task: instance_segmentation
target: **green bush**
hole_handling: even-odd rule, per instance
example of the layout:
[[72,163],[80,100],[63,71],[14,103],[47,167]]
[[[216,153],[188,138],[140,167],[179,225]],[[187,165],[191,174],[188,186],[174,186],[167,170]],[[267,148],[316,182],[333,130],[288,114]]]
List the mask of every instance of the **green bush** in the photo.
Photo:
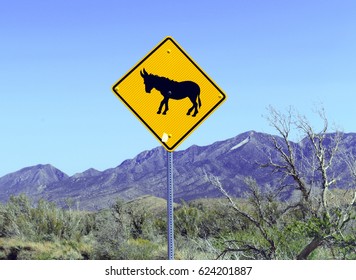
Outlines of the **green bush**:
[[92,219],[89,214],[78,212],[79,211],[66,210],[59,208],[53,203],[42,200],[38,201],[36,205],[33,205],[29,198],[24,195],[16,196],[12,196],[6,205],[0,205],[0,237],[16,237],[25,240],[38,241],[71,240],[79,241],[81,237],[87,234],[91,231],[92,223]]

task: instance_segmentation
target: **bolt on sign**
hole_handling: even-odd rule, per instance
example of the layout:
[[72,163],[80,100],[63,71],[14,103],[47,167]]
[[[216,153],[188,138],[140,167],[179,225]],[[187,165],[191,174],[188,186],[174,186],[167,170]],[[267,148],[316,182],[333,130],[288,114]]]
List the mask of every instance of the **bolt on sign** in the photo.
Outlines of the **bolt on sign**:
[[183,49],[172,37],[166,37],[140,61],[119,80],[111,87],[116,95],[131,111],[152,133],[167,150],[171,152],[175,150],[191,132],[197,128],[214,110],[226,100],[226,95],[213,81]]

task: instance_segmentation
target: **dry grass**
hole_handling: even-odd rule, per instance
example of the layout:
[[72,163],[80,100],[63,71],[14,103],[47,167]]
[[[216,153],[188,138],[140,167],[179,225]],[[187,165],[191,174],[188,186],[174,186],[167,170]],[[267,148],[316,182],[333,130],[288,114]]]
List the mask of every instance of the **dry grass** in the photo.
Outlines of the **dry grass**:
[[80,260],[89,258],[92,249],[90,245],[83,242],[82,243],[64,242],[29,242],[14,238],[0,238],[0,259],[4,260],[8,259],[27,260]]

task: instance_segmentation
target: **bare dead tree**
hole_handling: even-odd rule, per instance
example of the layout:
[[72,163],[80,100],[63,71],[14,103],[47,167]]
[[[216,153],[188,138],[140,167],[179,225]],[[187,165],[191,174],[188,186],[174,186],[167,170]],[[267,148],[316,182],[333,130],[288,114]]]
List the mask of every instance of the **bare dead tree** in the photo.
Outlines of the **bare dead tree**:
[[[274,155],[267,155],[266,163],[260,163],[261,167],[267,168],[275,175],[279,175],[280,186],[275,186],[279,189],[288,188],[296,194],[296,200],[285,204],[279,203],[272,214],[268,212],[272,203],[266,199],[266,193],[261,193],[256,182],[250,179],[246,180],[249,191],[250,202],[253,210],[249,212],[238,207],[234,201],[224,189],[218,178],[213,176],[209,177],[211,183],[215,185],[229,201],[230,204],[237,214],[253,224],[266,242],[268,248],[258,248],[249,242],[235,243],[235,247],[229,246],[223,251],[222,256],[229,252],[254,252],[265,258],[274,258],[277,249],[276,240],[268,230],[275,225],[281,226],[281,222],[290,211],[298,211],[302,216],[300,222],[304,224],[304,228],[309,232],[302,249],[293,257],[297,259],[307,259],[311,253],[321,246],[332,246],[329,244],[352,244],[356,241],[345,238],[344,233],[350,225],[351,221],[355,219],[356,195],[355,189],[356,183],[356,161],[354,157],[341,155],[343,134],[337,131],[329,134],[329,125],[324,109],[319,110],[318,114],[322,122],[322,128],[317,133],[306,118],[289,109],[285,115],[269,106],[268,123],[278,132],[278,136],[271,137]],[[342,161],[346,164],[349,173],[353,179],[353,193],[343,202],[337,201],[331,189],[340,179],[339,174],[335,174],[333,167],[338,161]],[[290,140],[291,134],[294,130],[302,136],[302,141],[296,144]]]
[[274,221],[265,215],[267,212],[263,204],[261,195],[255,181],[247,177],[246,182],[249,187],[249,193],[251,193],[251,200],[255,211],[252,213],[241,209],[223,187],[222,183],[218,177],[211,174],[207,175],[206,176],[211,183],[216,186],[229,202],[234,211],[242,218],[245,219],[256,227],[258,231],[269,246],[261,246],[248,242],[244,242],[237,240],[228,240],[224,242],[229,246],[217,257],[219,258],[223,257],[229,252],[252,253],[249,258],[255,258],[251,256],[258,256],[263,259],[273,259],[275,254],[276,248],[275,241],[267,229],[273,225]]
[[[270,166],[286,176],[286,178],[292,178],[295,183],[295,190],[300,192],[302,195],[300,202],[303,206],[302,210],[307,218],[313,217],[322,221],[323,226],[306,245],[296,257],[298,259],[307,259],[311,252],[328,240],[341,233],[341,221],[349,221],[349,217],[352,209],[348,207],[341,216],[339,211],[334,211],[336,207],[331,204],[331,194],[330,189],[339,179],[337,175],[332,172],[332,168],[337,156],[339,155],[342,138],[342,132],[328,133],[329,126],[327,118],[323,109],[318,111],[319,116],[323,123],[322,129],[317,133],[305,117],[298,114],[294,115],[289,111],[286,117],[271,107],[269,107],[270,115],[269,122],[279,133],[283,140],[286,149],[279,145],[275,137],[272,139],[275,149],[279,155],[280,162],[276,163],[270,158],[266,166]],[[300,150],[300,162],[298,165],[296,156],[298,147],[293,148],[289,139],[289,133],[292,126],[304,136],[304,141],[310,145],[310,152],[312,156],[312,163],[306,161],[307,155],[303,155],[303,150]],[[312,202],[311,199],[311,191],[313,187],[318,189],[320,194],[319,197],[314,197]],[[313,184],[309,185],[306,182],[306,178],[313,176]],[[313,201],[317,203],[316,207],[313,206]],[[339,207],[344,208],[340,204]]]

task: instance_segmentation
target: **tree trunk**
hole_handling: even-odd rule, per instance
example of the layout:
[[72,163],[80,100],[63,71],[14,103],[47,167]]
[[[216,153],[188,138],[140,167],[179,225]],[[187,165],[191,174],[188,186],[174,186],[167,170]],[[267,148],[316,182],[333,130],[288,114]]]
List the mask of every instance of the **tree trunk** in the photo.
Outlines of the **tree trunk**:
[[301,252],[297,255],[296,259],[299,260],[306,260],[311,253],[322,244],[323,238],[321,237],[315,237]]

